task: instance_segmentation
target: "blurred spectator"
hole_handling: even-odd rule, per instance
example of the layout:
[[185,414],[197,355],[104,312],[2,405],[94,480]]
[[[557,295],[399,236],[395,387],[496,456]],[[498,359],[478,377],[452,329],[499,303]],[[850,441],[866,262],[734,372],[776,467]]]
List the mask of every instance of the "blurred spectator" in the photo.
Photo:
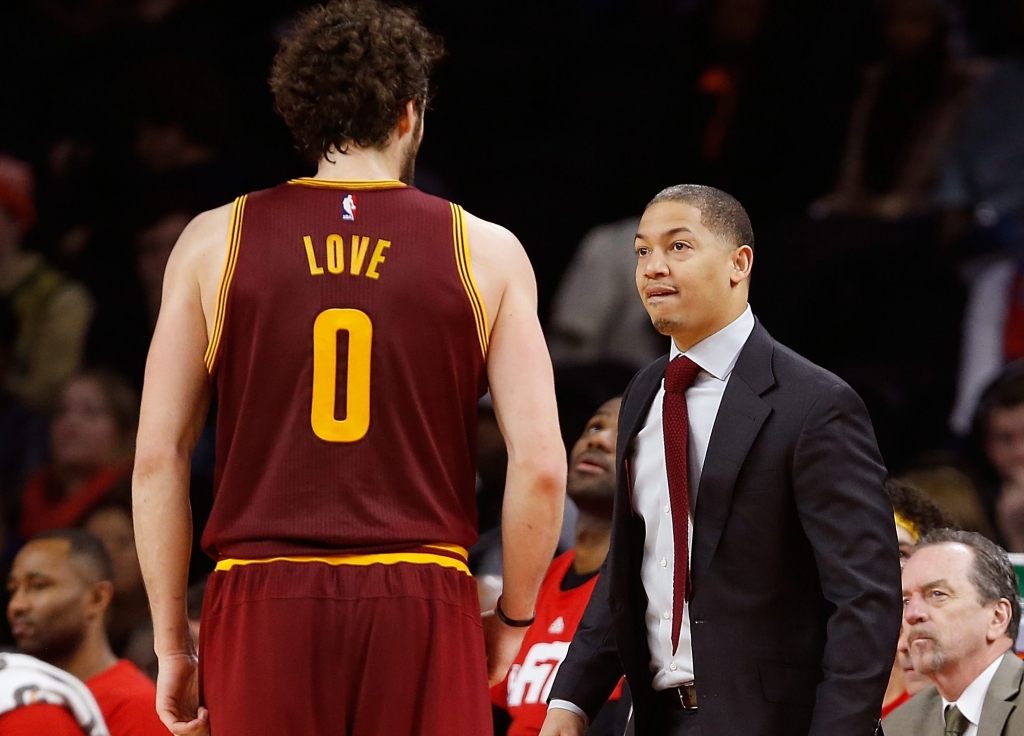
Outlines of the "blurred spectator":
[[107,269],[103,278],[109,279],[102,298],[98,299],[98,307],[87,345],[87,358],[91,361],[115,368],[139,386],[144,374],[145,362],[162,295],[163,276],[169,256],[179,236],[196,212],[189,196],[175,192],[156,191],[148,193],[126,226],[132,231],[129,267],[117,273]]
[[253,163],[236,159],[229,145],[238,126],[235,94],[219,69],[191,55],[166,55],[139,67],[130,80],[126,93],[132,101],[134,159],[128,173],[140,187],[134,187],[125,194],[133,197],[155,188],[189,197],[199,211],[222,205],[253,182],[246,172]]
[[[886,482],[885,487],[893,507],[902,564],[910,555],[921,537],[937,529],[953,527],[952,522],[944,512],[924,495],[922,491],[906,481],[891,478]],[[882,717],[886,716],[928,685],[927,679],[914,670],[908,656],[903,655],[898,647],[888,686],[883,700]]]
[[1017,36],[1016,42],[995,60],[980,79],[965,111],[959,132],[943,166],[941,180],[935,196],[936,203],[945,213],[944,240],[958,251],[959,259],[992,249],[1014,250],[1019,256],[1024,250],[1024,93],[1024,5],[1017,1],[1017,18],[1007,18],[1008,32]]
[[113,596],[111,561],[100,541],[87,532],[77,529],[58,529],[41,534],[28,542],[17,555],[7,583],[11,596],[7,613],[17,644],[22,651],[70,673],[84,682],[95,697],[112,736],[164,736],[168,733],[155,712],[155,685],[131,663],[115,656],[107,638],[104,621]]
[[1024,552],[1024,359],[1009,365],[1004,371],[986,390],[981,397],[975,417],[972,435],[986,494],[991,506],[997,531],[1010,552]]
[[887,708],[883,706],[882,718],[884,718],[904,702],[931,686],[931,679],[915,670],[910,656],[906,636],[906,627],[902,627],[897,647],[896,665],[902,672],[902,682],[905,689],[906,698],[901,700],[897,705],[891,705]]
[[[44,463],[46,450],[46,424],[42,416],[30,411],[0,383],[0,558],[11,559],[4,552],[3,538],[18,515],[19,493],[31,472]],[[0,297],[0,376],[5,376],[13,355],[17,330],[17,321],[7,301]]]
[[[507,736],[535,736],[539,733],[547,711],[547,696],[588,603],[610,545],[613,501],[616,487],[615,456],[620,398],[605,401],[592,417],[570,452],[567,491],[579,510],[574,547],[555,559],[548,571],[537,599],[535,620],[528,630],[521,648],[505,680],[491,689],[492,701],[499,711],[496,715],[496,727],[503,725],[502,714],[511,718]],[[623,733],[630,710],[630,701],[622,680],[587,731],[590,736],[618,736]]]
[[52,463],[32,476],[22,494],[20,528],[23,539],[27,539],[43,531],[77,524],[87,512],[120,483],[128,483],[138,417],[138,396],[135,390],[116,374],[97,370],[81,373],[70,380],[60,394],[59,407],[50,427]]
[[892,713],[883,723],[887,736],[916,736],[939,732],[937,723],[945,721],[945,733],[955,736],[1009,736],[1024,733],[1024,688],[1024,665],[1011,650],[1018,632],[1021,608],[1016,576],[1005,551],[977,533],[940,530],[923,538],[903,569],[904,621],[910,656],[917,671],[928,676],[935,684]]
[[925,495],[945,512],[957,528],[980,533],[986,537],[995,540],[996,536],[983,500],[971,476],[957,465],[954,459],[941,456],[928,458],[911,469],[901,474],[901,478],[920,489]]
[[148,320],[151,329],[155,326],[161,300],[164,272],[172,250],[179,237],[196,213],[185,206],[168,205],[165,211],[153,216],[137,234],[135,240],[135,259],[136,271],[143,289]]
[[638,294],[635,280],[636,260],[634,243],[639,217],[595,227],[584,238],[563,275],[561,283],[553,299],[552,312],[547,331],[549,346],[554,364],[587,364],[614,362],[637,370],[661,355],[665,348],[665,339],[657,334]]
[[[22,654],[2,653],[0,657],[0,732],[6,736],[109,736],[100,708],[88,688],[77,679],[37,658]],[[30,698],[23,697],[26,691],[32,692]]]
[[[136,636],[146,637],[145,629],[150,625],[150,612],[136,547],[131,506],[131,497],[127,487],[121,487],[111,492],[83,515],[80,527],[97,537],[103,544],[112,562],[113,578],[113,596],[106,624],[108,638],[115,654],[123,657]],[[148,660],[142,663],[135,662],[143,669],[150,664]]]
[[924,492],[913,484],[905,480],[893,478],[886,482],[885,487],[894,511],[896,530],[902,560],[906,560],[921,537],[938,528],[954,528],[955,524],[945,511],[926,496]]
[[840,213],[880,219],[900,219],[930,210],[941,162],[952,140],[973,75],[950,51],[950,16],[942,0],[887,0],[884,30],[884,57],[866,70],[864,84],[850,123],[844,161],[835,190],[814,206],[817,214]]
[[[983,391],[998,376],[1007,363],[1024,358],[1024,258],[1002,258],[972,270],[968,277],[969,285],[968,297],[962,328],[960,359],[956,399],[950,419],[950,427],[958,436],[966,436],[970,431],[973,418]],[[1024,122],[1019,131],[1024,139]]]
[[33,407],[50,407],[58,389],[79,367],[87,329],[92,315],[92,300],[83,287],[50,268],[38,254],[23,251],[22,239],[35,220],[36,214],[32,198],[34,183],[31,168],[22,162],[0,154],[0,295],[9,300],[18,319],[18,331],[12,363],[6,377],[8,387],[14,394]]

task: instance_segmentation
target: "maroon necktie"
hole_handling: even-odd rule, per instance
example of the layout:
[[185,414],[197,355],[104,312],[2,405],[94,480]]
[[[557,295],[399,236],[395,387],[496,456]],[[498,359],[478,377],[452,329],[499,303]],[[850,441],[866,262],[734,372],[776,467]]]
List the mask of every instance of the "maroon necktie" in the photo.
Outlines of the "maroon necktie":
[[688,542],[689,512],[688,442],[689,430],[685,392],[693,383],[701,368],[686,356],[680,356],[669,362],[664,375],[663,427],[665,454],[674,536],[674,560],[672,650],[674,654],[678,646],[684,603],[690,598],[691,586],[689,575]]

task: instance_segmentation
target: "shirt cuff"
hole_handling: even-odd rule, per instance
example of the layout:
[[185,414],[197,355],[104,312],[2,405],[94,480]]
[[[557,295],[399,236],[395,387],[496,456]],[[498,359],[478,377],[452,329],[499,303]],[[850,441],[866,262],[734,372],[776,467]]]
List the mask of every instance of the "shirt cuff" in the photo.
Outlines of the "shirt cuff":
[[552,699],[548,705],[548,709],[562,709],[567,710],[579,716],[583,719],[585,725],[589,727],[589,720],[586,714],[578,707],[572,703],[566,700]]

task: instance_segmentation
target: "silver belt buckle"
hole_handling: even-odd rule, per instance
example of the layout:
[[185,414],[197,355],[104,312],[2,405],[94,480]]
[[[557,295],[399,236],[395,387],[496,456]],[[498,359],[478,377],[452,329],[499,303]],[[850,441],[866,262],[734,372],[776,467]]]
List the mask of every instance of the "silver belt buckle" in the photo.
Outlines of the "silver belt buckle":
[[[685,710],[694,711],[698,708],[696,701],[695,682],[691,680],[675,688],[680,704]],[[692,696],[693,701],[692,705],[688,703],[687,695],[688,691]]]

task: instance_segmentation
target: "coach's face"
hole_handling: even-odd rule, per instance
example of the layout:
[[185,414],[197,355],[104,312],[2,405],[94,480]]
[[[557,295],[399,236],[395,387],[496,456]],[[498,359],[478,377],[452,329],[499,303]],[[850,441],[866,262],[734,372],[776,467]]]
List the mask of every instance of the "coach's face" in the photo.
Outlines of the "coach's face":
[[666,201],[650,205],[642,217],[635,241],[637,258],[636,277],[637,288],[655,327],[663,334],[672,336],[681,350],[688,350],[695,343],[724,327],[741,313],[747,299],[747,282],[753,255],[750,247],[725,242],[702,223],[701,210],[686,202]]
[[904,622],[906,639],[914,669],[925,675],[953,672],[961,662],[979,655],[993,640],[1005,635],[1009,619],[1006,607],[1000,602],[982,603],[978,590],[971,580],[974,552],[964,544],[944,543],[925,547],[914,552],[905,565],[903,573]]

